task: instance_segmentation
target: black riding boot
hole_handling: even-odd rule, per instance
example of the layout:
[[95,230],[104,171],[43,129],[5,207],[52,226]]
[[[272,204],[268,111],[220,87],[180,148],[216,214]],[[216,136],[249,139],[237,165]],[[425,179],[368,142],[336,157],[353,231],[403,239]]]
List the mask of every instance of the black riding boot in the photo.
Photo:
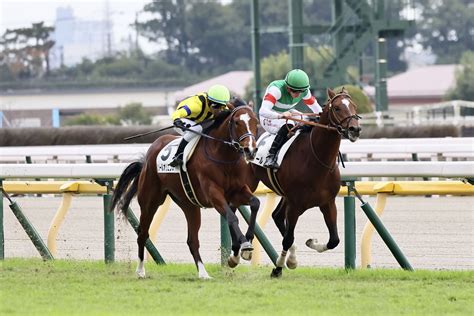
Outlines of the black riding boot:
[[279,166],[277,162],[278,155],[277,154],[283,145],[288,139],[288,127],[285,125],[280,128],[273,142],[269,151],[269,153],[263,166],[266,168],[278,169],[280,167]]
[[169,164],[172,167],[177,167],[182,165],[183,163],[183,152],[185,147],[188,143],[188,141],[187,141],[183,138],[180,143],[178,147],[177,151],[173,159]]

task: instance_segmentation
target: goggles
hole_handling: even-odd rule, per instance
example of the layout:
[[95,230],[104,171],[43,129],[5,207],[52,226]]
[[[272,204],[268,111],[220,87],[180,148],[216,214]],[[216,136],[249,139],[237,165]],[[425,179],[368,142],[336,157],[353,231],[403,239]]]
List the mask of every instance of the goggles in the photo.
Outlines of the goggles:
[[307,89],[301,90],[293,89],[288,87],[289,90],[294,93],[298,93],[298,94],[302,93]]
[[213,109],[220,109],[225,107],[225,105],[217,103],[212,103],[214,102],[210,103],[210,107]]

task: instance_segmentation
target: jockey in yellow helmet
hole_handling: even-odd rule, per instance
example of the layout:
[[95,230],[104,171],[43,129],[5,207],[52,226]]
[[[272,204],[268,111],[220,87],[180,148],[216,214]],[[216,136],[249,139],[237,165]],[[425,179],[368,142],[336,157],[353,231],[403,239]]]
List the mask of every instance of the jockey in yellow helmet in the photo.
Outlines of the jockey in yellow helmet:
[[170,164],[173,167],[179,167],[183,162],[183,152],[185,147],[193,138],[199,136],[191,131],[192,130],[201,133],[203,128],[201,124],[203,121],[212,120],[221,111],[227,108],[227,104],[230,99],[230,92],[224,85],[214,85],[209,88],[207,92],[200,93],[185,99],[178,104],[176,111],[172,114],[173,124],[175,126],[175,130],[183,136],[183,138],[180,143],[176,154]]

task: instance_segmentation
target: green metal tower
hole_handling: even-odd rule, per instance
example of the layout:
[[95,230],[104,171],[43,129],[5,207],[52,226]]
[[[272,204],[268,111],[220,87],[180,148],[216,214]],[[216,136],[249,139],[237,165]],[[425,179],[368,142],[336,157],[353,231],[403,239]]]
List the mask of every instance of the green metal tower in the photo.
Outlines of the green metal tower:
[[[358,66],[360,57],[369,45],[373,46],[375,54],[375,63],[376,111],[388,111],[388,102],[386,82],[387,63],[386,38],[403,35],[404,31],[411,25],[412,21],[404,20],[400,15],[403,10],[409,8],[413,0],[399,0],[389,1],[387,6],[385,0],[332,0],[332,23],[307,26],[302,25],[303,9],[303,0],[288,0],[289,14],[289,25],[287,30],[289,34],[289,49],[292,68],[302,68],[303,58],[304,34],[323,35],[329,35],[332,40],[333,55],[326,61],[325,66],[322,70],[324,79],[316,82],[315,92],[316,96],[322,96],[327,87],[333,87],[348,83],[360,85],[357,78],[350,78],[347,73],[347,68],[351,65]],[[254,70],[260,77],[259,66],[259,61],[254,61]],[[258,8],[258,0],[252,0],[252,12]],[[255,34],[259,33],[258,26],[253,25],[253,30]],[[253,44],[253,50],[257,50],[255,38]],[[256,79],[257,88],[260,83],[260,78]]]

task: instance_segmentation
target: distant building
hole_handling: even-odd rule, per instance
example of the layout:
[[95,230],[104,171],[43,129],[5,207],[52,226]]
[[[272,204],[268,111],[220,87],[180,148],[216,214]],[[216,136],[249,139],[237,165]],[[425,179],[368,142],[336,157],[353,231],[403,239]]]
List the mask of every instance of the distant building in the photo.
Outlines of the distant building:
[[[389,111],[408,109],[413,106],[428,105],[441,102],[444,96],[449,90],[455,86],[455,74],[457,65],[432,65],[412,69],[400,74],[391,77],[387,79],[387,87],[389,103]],[[368,87],[364,90],[375,100],[375,91],[374,87]]]
[[77,19],[74,15],[73,8],[69,7],[58,7],[56,11],[56,19],[54,23],[55,30],[52,36],[56,42],[51,55],[51,66],[55,68],[59,67],[63,64],[69,66],[79,63],[85,55],[89,59],[94,60],[107,54],[111,50],[112,36],[112,22],[107,20],[103,21],[81,20]]

